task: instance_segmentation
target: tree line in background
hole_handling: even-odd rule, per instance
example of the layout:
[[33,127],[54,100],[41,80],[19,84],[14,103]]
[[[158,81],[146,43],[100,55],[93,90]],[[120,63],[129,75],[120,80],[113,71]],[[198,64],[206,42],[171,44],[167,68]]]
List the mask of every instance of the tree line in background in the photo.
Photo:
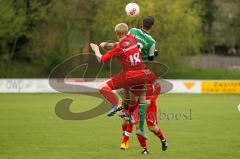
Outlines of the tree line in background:
[[129,0],[123,0],[119,1],[113,0],[18,0],[0,0],[0,58],[1,62],[0,77],[46,77],[53,67],[68,57],[75,54],[89,52],[89,43],[110,40],[116,40],[114,31],[114,27],[117,23],[122,22],[128,23],[130,27],[140,27],[142,18],[148,15],[154,16],[156,20],[154,28],[151,34],[157,40],[157,46],[161,52],[158,60],[174,67],[182,65],[180,60],[182,56],[204,53],[214,53],[218,48],[220,51],[226,49],[227,53],[235,54],[239,54],[240,28],[239,15],[240,17],[240,2],[237,0],[147,0],[135,0],[141,7],[140,15],[134,18],[126,16],[124,9]]

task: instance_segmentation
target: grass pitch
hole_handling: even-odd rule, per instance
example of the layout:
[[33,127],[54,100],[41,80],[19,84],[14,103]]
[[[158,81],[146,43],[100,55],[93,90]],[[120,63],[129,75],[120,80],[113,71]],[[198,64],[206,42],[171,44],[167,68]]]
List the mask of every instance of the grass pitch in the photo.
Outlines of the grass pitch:
[[[71,109],[76,112],[87,110],[101,100],[90,97],[84,96],[57,94],[0,94],[0,159],[94,159],[99,158],[104,159],[141,158],[180,159],[201,159],[206,158],[229,159],[235,159],[240,157],[240,112],[237,111],[237,105],[240,104],[240,95],[163,95],[157,101],[162,113],[169,115],[168,117],[160,116],[165,119],[160,121],[160,126],[167,137],[170,145],[168,151],[162,153],[159,139],[147,131],[149,138],[148,142],[150,153],[149,157],[140,155],[141,150],[134,134],[132,136],[130,142],[130,149],[125,151],[119,149],[122,133],[120,127],[121,120],[117,117],[109,118],[104,115],[85,121],[65,121],[57,117],[54,111],[56,102],[65,97],[70,97],[75,100]],[[171,115],[185,113],[185,117],[178,120]]]

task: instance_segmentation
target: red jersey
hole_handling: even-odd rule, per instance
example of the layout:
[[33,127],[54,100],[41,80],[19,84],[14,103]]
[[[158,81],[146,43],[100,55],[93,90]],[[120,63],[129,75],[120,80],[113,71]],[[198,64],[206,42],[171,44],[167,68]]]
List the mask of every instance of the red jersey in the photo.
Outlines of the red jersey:
[[126,35],[126,37],[120,41],[120,43],[115,45],[115,47],[102,56],[101,61],[101,63],[104,63],[108,61],[113,57],[117,58],[121,64],[123,71],[131,71],[140,70],[144,70],[145,66],[143,62],[142,58],[139,51],[137,43],[135,39],[132,35]]

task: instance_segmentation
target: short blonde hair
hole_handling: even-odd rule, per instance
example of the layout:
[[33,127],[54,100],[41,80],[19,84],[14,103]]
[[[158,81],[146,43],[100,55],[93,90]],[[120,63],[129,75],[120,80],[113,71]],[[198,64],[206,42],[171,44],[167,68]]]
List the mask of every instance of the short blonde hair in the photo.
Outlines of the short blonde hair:
[[125,23],[120,23],[116,25],[115,28],[115,32],[118,34],[122,35],[126,35],[128,32],[128,25]]

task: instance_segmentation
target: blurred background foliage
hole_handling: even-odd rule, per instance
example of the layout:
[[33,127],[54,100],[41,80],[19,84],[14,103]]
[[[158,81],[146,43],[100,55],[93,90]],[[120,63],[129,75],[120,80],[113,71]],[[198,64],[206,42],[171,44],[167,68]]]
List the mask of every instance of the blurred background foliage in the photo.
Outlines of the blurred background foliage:
[[145,16],[150,15],[155,17],[156,23],[151,34],[156,39],[160,54],[157,58],[157,60],[169,66],[170,69],[165,78],[240,78],[240,64],[234,62],[234,67],[221,68],[207,68],[195,67],[194,63],[190,65],[186,57],[191,61],[191,57],[199,57],[198,63],[201,63],[201,56],[209,55],[218,56],[232,56],[240,61],[238,55],[240,55],[239,45],[240,45],[240,0],[137,0],[133,0],[140,5],[141,12],[138,16],[133,18],[126,16],[124,9],[129,0],[56,0],[0,0],[0,58],[1,62],[0,69],[0,78],[43,78],[47,77],[52,68],[65,59],[73,55],[81,53],[89,53],[89,43],[94,42],[98,43],[102,41],[111,40],[116,40],[114,31],[114,27],[117,23],[122,22],[128,23],[130,27],[141,27],[141,21]]

